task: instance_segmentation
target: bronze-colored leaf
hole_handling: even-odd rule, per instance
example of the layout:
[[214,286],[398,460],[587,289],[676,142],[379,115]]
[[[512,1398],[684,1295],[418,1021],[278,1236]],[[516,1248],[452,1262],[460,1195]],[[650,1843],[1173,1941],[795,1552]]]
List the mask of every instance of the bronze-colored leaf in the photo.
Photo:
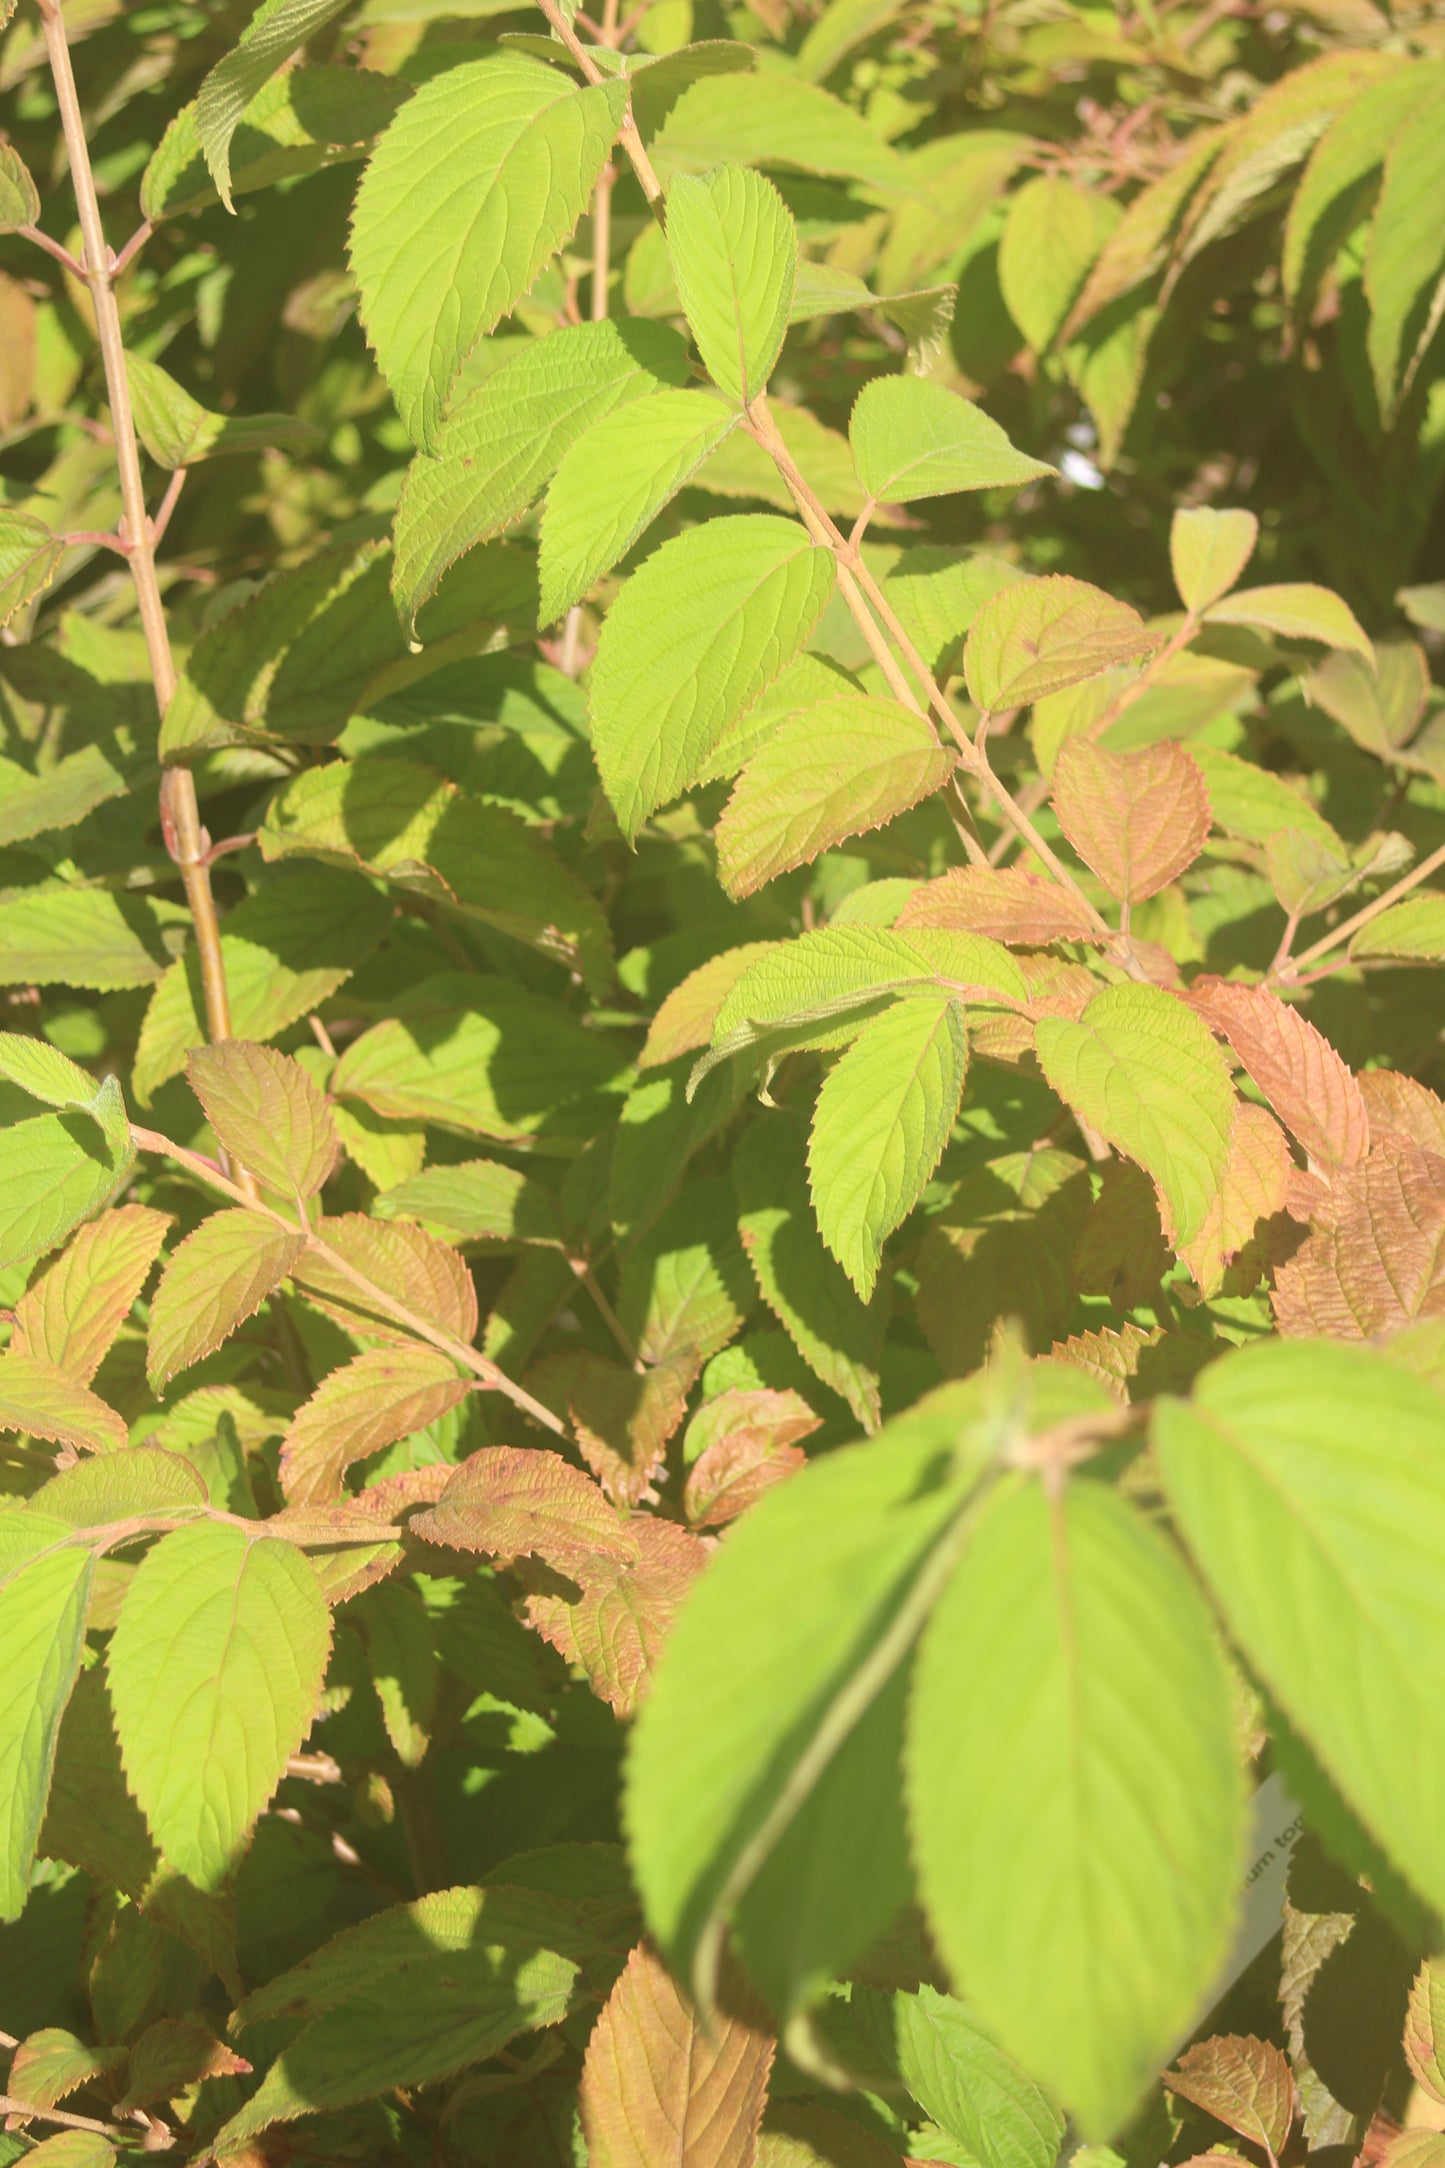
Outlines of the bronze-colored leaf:
[[1053,774],[1054,809],[1070,845],[1119,901],[1134,905],[1159,891],[1195,861],[1210,831],[1211,807],[1203,775],[1187,751],[1168,738],[1119,754],[1084,736],[1074,736],[1061,747]]
[[906,902],[896,922],[899,929],[931,927],[979,934],[1023,946],[1044,945],[1057,940],[1100,942],[1103,938],[1082,899],[1057,881],[1045,879],[1018,866],[993,870],[973,866],[951,869],[940,877],[921,885]]
[[[1284,1210],[1293,1166],[1285,1133],[1267,1109],[1241,1101],[1231,1129],[1229,1155],[1220,1189],[1210,1206],[1199,1234],[1179,1252],[1206,1299],[1222,1291],[1227,1271],[1256,1233],[1257,1224]],[[1258,1252],[1254,1280],[1264,1259]]]
[[350,1266],[392,1299],[470,1344],[479,1324],[476,1293],[468,1266],[456,1251],[418,1225],[400,1221],[378,1221],[356,1212],[320,1220],[316,1233],[341,1264],[312,1246],[299,1261],[293,1277],[314,1304],[359,1340],[410,1344],[411,1337],[358,1289],[343,1267]]
[[1445,1101],[1412,1077],[1382,1069],[1363,1072],[1359,1080],[1373,1135],[1392,1132],[1412,1139],[1424,1150],[1445,1158]]
[[293,1418],[281,1446],[280,1464],[281,1485],[289,1504],[317,1503],[340,1498],[346,1468],[427,1426],[462,1401],[470,1386],[449,1358],[428,1346],[415,1344],[372,1348],[328,1374]]
[[769,1489],[802,1466],[806,1458],[798,1441],[820,1428],[821,1417],[793,1390],[732,1388],[705,1405],[689,1425],[686,1440],[687,1457],[693,1462],[684,1491],[684,1510],[690,1525],[701,1528],[721,1526],[736,1518]]
[[511,1565],[528,1556],[538,1557],[557,1572],[572,1577],[597,1558],[627,1564],[639,1557],[637,1523],[623,1521],[596,1483],[557,1454],[541,1448],[490,1447],[473,1454],[456,1468],[435,1507],[416,1516],[409,1526],[414,1534],[429,1542],[492,1555],[500,1564]]
[[635,1506],[649,1494],[655,1476],[660,1471],[668,1442],[683,1419],[687,1397],[701,1366],[698,1351],[688,1346],[647,1371],[635,1372],[584,1349],[547,1357],[528,1375],[528,1387],[543,1403],[566,1415],[573,1425],[582,1455],[609,1495],[619,1504]]
[[1284,2146],[1294,2117],[1294,2087],[1289,2064],[1281,2049],[1252,2036],[1221,2035],[1196,2043],[1181,2057],[1178,2069],[1164,2073],[1166,2086],[1275,2158]]
[[[526,1598],[523,1615],[567,1660],[582,1664],[594,1692],[623,1716],[632,1715],[650,1685],[652,1673],[688,1587],[707,1562],[708,1550],[701,1538],[669,1522],[638,1514],[625,1526],[637,1549],[633,1561],[598,1555],[581,1558],[567,1571],[581,1592],[558,1586],[551,1577]],[[524,1564],[519,1570],[523,1579],[539,1578]]]
[[1194,1008],[1230,1045],[1242,1066],[1313,1161],[1328,1168],[1355,1166],[1369,1149],[1370,1122],[1360,1084],[1331,1043],[1305,1017],[1263,986],[1248,987],[1213,979],[1198,983],[1189,997]]
[[1277,1327],[1283,1334],[1363,1339],[1394,1331],[1416,1319],[1445,1315],[1445,1159],[1407,1140],[1387,1133],[1364,1160],[1337,1175],[1316,1209],[1306,1240],[1276,1271],[1273,1300]]
[[716,2013],[706,2026],[657,1956],[645,1945],[637,1946],[588,2039],[578,2104],[592,2168],[752,2168],[775,2046],[759,2013]]
[[10,1350],[53,1362],[83,1384],[89,1384],[145,1283],[171,1222],[166,1214],[133,1203],[110,1210],[79,1230],[63,1252],[46,1262],[17,1304]]
[[1445,1967],[1427,1961],[1421,1967],[1411,1989],[1404,2035],[1404,2048],[1407,2062],[1416,2079],[1437,2103],[1445,2104]]

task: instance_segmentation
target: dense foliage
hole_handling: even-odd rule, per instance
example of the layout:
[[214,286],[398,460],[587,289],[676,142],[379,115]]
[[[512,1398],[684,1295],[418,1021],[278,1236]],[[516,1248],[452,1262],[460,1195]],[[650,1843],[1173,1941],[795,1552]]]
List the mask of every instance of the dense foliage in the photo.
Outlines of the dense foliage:
[[395,2161],[504,2168],[1048,2168],[1082,2142],[1087,2168],[1223,2159],[1442,2165],[1445,2158],[1445,1454],[1445,696],[1430,679],[1445,637],[1445,26],[1436,8],[1361,0],[646,0],[629,12],[470,0],[30,0],[0,28],[0,1115],[0,2036],[10,2056],[0,2160],[73,2168],[160,2150],[242,2167]]

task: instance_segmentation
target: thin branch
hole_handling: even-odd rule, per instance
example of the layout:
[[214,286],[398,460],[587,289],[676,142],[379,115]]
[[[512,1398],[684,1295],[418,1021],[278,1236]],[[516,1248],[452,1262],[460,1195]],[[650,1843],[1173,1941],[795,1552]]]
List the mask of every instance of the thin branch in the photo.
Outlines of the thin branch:
[[225,1175],[216,1163],[156,1132],[132,1123],[131,1136],[137,1148],[167,1156],[238,1205],[266,1217],[289,1234],[304,1234],[308,1249],[325,1261],[329,1268],[355,1288],[368,1305],[470,1370],[489,1389],[500,1393],[530,1417],[559,1436],[566,1436],[565,1424],[471,1345],[438,1327],[378,1286],[311,1228],[296,1223]]
[[1284,983],[1290,983],[1295,975],[1344,942],[1429,878],[1432,873],[1445,866],[1445,844],[1423,859],[1419,865],[1346,921],[1321,938],[1292,961],[1283,972]]
[[586,1259],[569,1257],[568,1262],[574,1274],[587,1291],[604,1323],[632,1369],[641,1375],[646,1367],[642,1362]]
[[0,2114],[56,2124],[64,2127],[112,2137],[118,2126],[111,2123],[68,2113],[52,2107],[48,2107],[18,2099],[7,2094],[0,2094]]
[[[113,285],[115,260],[106,242],[63,18],[56,0],[37,0],[64,136],[84,246],[83,275],[92,295],[109,402],[123,512],[119,536],[130,545],[128,555],[159,711],[163,717],[178,682],[155,567],[153,531],[147,513],[138,446],[130,400],[122,331]],[[219,928],[205,855],[207,846],[191,771],[174,765],[163,770],[161,789],[162,823],[171,855],[180,870],[196,935],[209,1037],[216,1042],[230,1037],[230,1014]]]
[[175,506],[185,482],[189,470],[182,465],[173,471],[160,504],[152,521],[152,545],[158,545],[165,533]]
[[102,547],[114,551],[127,560],[131,557],[132,545],[117,534],[108,531],[88,530],[69,530],[59,538],[67,547],[76,546]]
[[112,251],[110,266],[110,277],[117,280],[153,234],[154,228],[151,220],[146,220],[135,232],[117,255]]
[[85,268],[69,250],[36,227],[27,225],[15,228],[16,233],[28,240],[55,259],[78,280],[85,281],[87,274]]

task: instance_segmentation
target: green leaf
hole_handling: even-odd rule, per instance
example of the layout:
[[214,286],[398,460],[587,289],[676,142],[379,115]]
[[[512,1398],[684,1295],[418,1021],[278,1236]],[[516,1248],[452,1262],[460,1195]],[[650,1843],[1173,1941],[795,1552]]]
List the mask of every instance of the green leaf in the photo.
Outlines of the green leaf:
[[692,1181],[626,1253],[620,1277],[618,1312],[622,1326],[644,1362],[656,1365],[690,1347],[708,1358],[733,1338],[756,1303],[756,1291],[738,1238],[736,1209],[730,1185],[720,1176]]
[[727,39],[708,38],[652,58],[639,54],[633,56],[629,71],[633,118],[644,143],[650,142],[681,95],[695,82],[706,77],[754,71],[756,55],[752,45]]
[[1198,612],[1216,602],[1235,585],[1254,550],[1260,526],[1255,515],[1247,510],[1222,510],[1200,507],[1175,511],[1171,527],[1170,552],[1176,587],[1187,609]]
[[829,1072],[819,1093],[809,1144],[810,1188],[821,1234],[866,1302],[877,1282],[883,1242],[913,1208],[940,1159],[956,1118],[969,1059],[962,1004],[951,994],[922,994],[899,1001],[869,1022]]
[[924,377],[877,377],[857,396],[850,421],[850,437],[860,480],[873,501],[890,504],[965,490],[1015,486],[1057,471],[1017,451],[997,423],[970,402]]
[[1418,893],[1389,908],[1357,934],[1350,945],[1352,956],[1380,955],[1432,961],[1445,958],[1445,897],[1437,893]]
[[[940,747],[929,720],[895,701],[844,693],[809,706],[785,720],[744,769],[715,832],[719,878],[732,897],[747,896],[781,873],[806,863],[845,838],[882,826],[941,787],[952,770],[956,755]],[[818,747],[828,747],[828,762],[820,768]]]
[[[1317,1340],[1271,1344],[1230,1353],[1200,1377],[1189,1404],[1165,1400],[1156,1405],[1154,1443],[1171,1508],[1242,1650],[1373,1834],[1432,1909],[1445,1906],[1438,1832],[1445,1807],[1445,1731],[1441,1720],[1442,1584],[1437,1568],[1445,1522],[1440,1479],[1441,1401],[1431,1386],[1372,1352]],[[1410,1741],[1408,1753],[1382,1749],[1382,1741]]]
[[1290,204],[1285,224],[1280,276],[1286,297],[1296,308],[1311,297],[1342,242],[1371,206],[1362,186],[1381,165],[1404,124],[1445,84],[1445,71],[1437,64],[1417,62],[1377,81],[1338,114],[1312,152]]
[[18,1431],[92,1453],[107,1453],[124,1447],[128,1438],[124,1420],[82,1383],[48,1358],[10,1349],[0,1356],[0,1431]]
[[209,1502],[205,1482],[196,1467],[176,1453],[153,1446],[131,1447],[122,1443],[115,1449],[87,1456],[46,1480],[32,1496],[31,1504],[76,1529],[100,1528],[144,1513],[195,1514]]
[[578,88],[565,74],[518,54],[500,53],[435,75],[403,108],[372,155],[357,193],[350,256],[361,295],[361,318],[409,434],[424,448],[434,451],[456,374],[477,345],[528,288],[545,261],[574,231],[627,108],[625,80]]
[[742,1241],[763,1298],[814,1374],[845,1400],[864,1430],[876,1430],[880,1419],[878,1367],[887,1320],[888,1292],[885,1284],[866,1307],[820,1239],[809,1199],[803,1138],[796,1124],[784,1114],[773,1114],[746,1129],[736,1148],[732,1168]]
[[[408,86],[392,77],[353,67],[300,65],[273,77],[257,93],[238,120],[229,144],[229,180],[232,196],[360,158],[410,94]],[[219,196],[202,148],[195,102],[175,115],[141,179],[140,200],[143,214],[154,222],[214,208]]]
[[8,232],[37,223],[40,215],[40,196],[30,172],[15,150],[8,143],[0,146],[0,231]]
[[99,1085],[73,1062],[42,1041],[0,1031],[0,1077],[61,1112],[12,1122],[0,1131],[0,1268],[53,1247],[76,1225],[105,1203],[127,1176],[135,1155],[123,1099],[116,1079],[110,1075]]
[[66,547],[38,518],[9,506],[0,507],[0,626],[6,623],[21,608],[48,587]]
[[147,1372],[154,1389],[217,1348],[251,1315],[289,1272],[305,1247],[307,1237],[249,1209],[237,1208],[214,1213],[185,1238],[169,1258],[152,1302],[149,1326]]
[[208,458],[271,449],[304,450],[318,445],[321,433],[307,421],[281,413],[238,417],[222,415],[204,408],[157,364],[127,350],[126,369],[136,429],[147,452],[161,466],[175,470]]
[[528,1242],[556,1246],[563,1240],[558,1206],[551,1192],[539,1181],[497,1161],[475,1160],[427,1169],[383,1192],[372,1202],[374,1216],[416,1220],[432,1232],[452,1241]]
[[285,1197],[308,1198],[318,1191],[332,1170],[339,1148],[323,1092],[299,1064],[272,1048],[235,1038],[192,1052],[187,1065],[188,1078],[219,1142],[269,1190]]
[[1367,346],[1381,412],[1387,426],[1393,422],[1445,305],[1439,282],[1445,269],[1445,241],[1437,214],[1441,190],[1445,185],[1445,84],[1438,81],[1434,94],[1398,125],[1385,160],[1380,193],[1365,252],[1364,283],[1371,310]]
[[629,550],[650,523],[736,425],[737,416],[706,390],[661,390],[597,421],[567,449],[550,487],[540,529],[540,623],[553,623]]
[[1332,591],[1310,583],[1289,583],[1234,592],[1211,604],[1204,613],[1209,623],[1256,626],[1289,639],[1307,639],[1358,653],[1372,670],[1374,666],[1373,647],[1346,603]]
[[[769,416],[794,466],[828,512],[853,520],[863,508],[865,497],[859,484],[847,439],[817,420],[807,408],[778,401],[770,403]],[[736,428],[710,457],[694,477],[693,486],[724,497],[770,503],[792,513],[796,501],[771,456],[747,432]]]
[[697,81],[677,100],[649,147],[654,165],[665,186],[673,175],[702,173],[723,163],[775,166],[888,186],[902,184],[905,170],[901,157],[858,112],[812,84],[772,70],[755,72],[745,87],[717,77]]
[[94,742],[66,755],[39,774],[0,759],[0,845],[6,845],[78,823],[98,805],[125,793],[130,786],[126,771],[129,764],[113,739],[108,750]]
[[728,729],[787,664],[811,632],[833,588],[833,554],[813,544],[801,526],[765,514],[711,520],[662,544],[624,585],[603,625],[589,687],[595,752],[605,788],[625,835],[632,840],[650,813],[687,789]]
[[830,1454],[768,1493],[735,1528],[685,1602],[631,1737],[623,1807],[634,1869],[651,1928],[672,1964],[709,1996],[720,1928],[728,1926],[750,1972],[784,2020],[887,1925],[909,1888],[898,1789],[899,1678],[926,1610],[917,1592],[985,1465],[988,1445],[976,1386],[953,1386],[931,1395],[870,1443]]
[[107,1657],[109,1688],[127,1778],[164,1860],[204,1891],[224,1882],[315,1716],[330,1647],[330,1617],[311,1568],[290,1544],[216,1522],[175,1529],[145,1556],[129,1587]]
[[965,2005],[927,1985],[914,1994],[894,1993],[889,2005],[898,2071],[906,2087],[925,2112],[985,2168],[1055,2168],[1065,2124],[1057,2108],[990,2039]]
[[1175,1247],[1186,1245],[1199,1233],[1223,1179],[1236,1102],[1227,1061],[1206,1024],[1176,996],[1146,984],[1120,984],[1095,995],[1078,1022],[1047,1016],[1036,1026],[1035,1045],[1046,1078],[1066,1104],[1154,1178],[1167,1210],[1168,1232]]
[[145,896],[118,895],[106,889],[81,887],[58,881],[48,881],[11,892],[0,904],[0,976],[11,983],[58,984],[106,992],[153,983],[164,976],[190,923],[185,908]]
[[[392,591],[409,632],[414,633],[417,611],[434,591],[448,567],[476,545],[499,534],[526,509],[580,438],[614,410],[687,378],[686,352],[679,335],[667,326],[626,320],[568,327],[526,346],[460,402],[439,431],[435,458],[420,452],[410,466],[396,513]],[[551,622],[557,611],[548,612],[544,596],[542,622]]]
[[1244,1834],[1244,1790],[1234,1748],[1232,1685],[1205,1607],[1173,1550],[1130,1505],[1100,1483],[1071,1480],[1054,1503],[1037,1482],[1002,1485],[981,1509],[958,1569],[932,1615],[919,1650],[910,1713],[906,1785],[923,1905],[952,1972],[984,2027],[1061,2101],[1088,2137],[1105,2138],[1122,2124],[1212,1987],[1230,1938]]
[[390,756],[329,764],[303,772],[274,798],[258,835],[268,860],[303,854],[367,872],[460,916],[494,927],[581,972],[594,987],[611,983],[612,964],[609,928],[595,899],[563,865],[543,835],[504,808],[464,793],[427,768]]
[[347,0],[263,0],[238,43],[203,79],[196,104],[196,131],[223,204],[234,213],[230,181],[230,144],[241,116],[266,81],[317,32],[343,10]]
[[[321,1006],[376,946],[391,921],[388,901],[371,884],[351,875],[306,866],[272,880],[225,915],[221,940],[234,1034],[262,1042]],[[156,990],[142,1025],[132,1079],[137,1097],[145,1103],[161,1084],[184,1068],[187,1051],[205,1043],[204,1003],[199,962],[194,946],[166,972]]]
[[1003,559],[981,551],[961,551],[925,545],[905,550],[883,581],[883,592],[912,641],[936,676],[954,673],[963,640],[980,608],[999,589],[1029,576]]
[[674,279],[696,344],[712,379],[726,395],[746,408],[766,388],[788,328],[797,268],[797,236],[792,218],[773,184],[743,165],[722,164],[701,178],[680,174],[667,195],[667,241]]
[[247,2022],[275,2010],[310,2021],[274,2060],[259,2089],[216,2134],[216,2147],[227,2154],[275,2123],[373,2098],[400,2086],[423,2086],[492,2057],[516,2035],[555,2025],[569,2012],[582,1958],[594,1955],[598,1937],[584,1925],[580,1908],[524,1888],[449,1889],[386,1911],[336,1937],[306,1962],[250,1997],[242,2012]]
[[968,635],[964,664],[969,693],[976,706],[988,712],[1024,705],[1115,666],[1142,659],[1161,643],[1129,606],[1070,576],[1053,575],[1004,587],[981,606]]
[[1219,748],[1196,742],[1191,748],[1191,757],[1204,775],[1215,823],[1219,828],[1246,841],[1262,844],[1278,829],[1296,828],[1306,832],[1342,859],[1347,855],[1342,841],[1309,800],[1278,775]]
[[70,1543],[70,1526],[41,1512],[19,1508],[0,1516],[0,1644],[6,1655],[0,1670],[0,1920],[14,1921],[25,1907],[36,1848],[50,1786],[60,1722],[75,1679],[82,1650],[93,1565],[91,1550]]
[[999,278],[1007,308],[1035,354],[1043,354],[1053,343],[1094,262],[1120,220],[1112,199],[1093,193],[1061,173],[1035,176],[1011,197],[999,249]]
[[545,1150],[552,1139],[565,1151],[590,1132],[598,1116],[597,1094],[614,1089],[628,1066],[624,1052],[564,1013],[556,1004],[500,979],[458,975],[429,980],[398,1005],[398,1013],[369,1028],[347,1048],[330,1080],[337,1097],[357,1097],[382,1116],[438,1123],[506,1143],[537,1137]]

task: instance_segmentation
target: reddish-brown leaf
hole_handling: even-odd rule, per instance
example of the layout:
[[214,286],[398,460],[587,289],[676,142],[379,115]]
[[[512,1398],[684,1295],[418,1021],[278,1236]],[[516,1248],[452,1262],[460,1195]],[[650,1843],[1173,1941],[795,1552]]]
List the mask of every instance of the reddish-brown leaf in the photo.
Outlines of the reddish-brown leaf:
[[707,1562],[708,1550],[702,1539],[672,1523],[641,1515],[626,1524],[638,1552],[629,1564],[595,1554],[564,1570],[580,1585],[580,1596],[552,1586],[534,1588],[523,1607],[527,1622],[567,1658],[582,1665],[594,1692],[623,1716],[631,1716],[650,1685],[652,1673],[688,1587]]
[[1256,1232],[1257,1223],[1285,1209],[1293,1166],[1285,1133],[1268,1110],[1242,1101],[1237,1109],[1231,1131],[1228,1158],[1220,1186],[1198,1235],[1179,1252],[1206,1298],[1222,1290],[1227,1269]]
[[637,1373],[584,1349],[545,1358],[528,1376],[528,1386],[542,1402],[570,1418],[583,1456],[614,1501],[631,1507],[647,1496],[664,1460],[667,1443],[682,1420],[689,1392],[701,1366],[698,1352],[689,1346],[648,1371]]
[[[358,1213],[322,1219],[316,1231],[329,1250],[391,1298],[469,1344],[477,1331],[478,1315],[475,1287],[466,1263],[456,1251],[412,1222],[378,1221]],[[293,1277],[314,1305],[358,1339],[409,1344],[411,1336],[373,1305],[339,1266],[313,1246],[298,1263]]]
[[1118,900],[1134,904],[1156,893],[1193,863],[1206,841],[1211,822],[1210,800],[1201,770],[1181,745],[1167,739],[1123,753],[1114,752],[1083,736],[1067,738],[1059,753],[1053,777],[1053,806],[1069,843]]
[[504,1566],[534,1555],[558,1572],[575,1578],[594,1559],[626,1564],[638,1559],[638,1522],[624,1522],[596,1483],[557,1454],[541,1448],[489,1447],[472,1455],[455,1470],[435,1507],[410,1522],[412,1532],[430,1542],[492,1555]]
[[1148,1331],[1129,1320],[1118,1331],[1110,1326],[1075,1334],[1053,1346],[1041,1360],[1048,1362],[1063,1362],[1083,1371],[1105,1385],[1120,1403],[1127,1403],[1129,1397],[1128,1382],[1137,1374],[1141,1353],[1159,1337],[1157,1331]]
[[1393,1331],[1415,1319],[1445,1315],[1445,1159],[1407,1140],[1387,1133],[1364,1160],[1338,1174],[1315,1211],[1308,1237],[1276,1271],[1273,1303],[1278,1330],[1290,1336],[1324,1335],[1358,1340]]
[[1166,2087],[1225,2124],[1239,2135],[1277,2157],[1288,2136],[1294,2114],[1294,2091],[1290,2066],[1281,2049],[1252,2036],[1221,2035],[1195,2044],[1181,2057],[1178,2069],[1165,2072]]
[[1435,2101],[1445,2104],[1445,1966],[1435,1966],[1428,1961],[1421,1966],[1411,1989],[1404,2033],[1404,2049],[1407,2061],[1414,2076]]
[[1410,1138],[1424,1150],[1445,1158],[1445,1101],[1413,1078],[1386,1069],[1363,1072],[1359,1080],[1373,1135],[1390,1132]]
[[118,2112],[166,2101],[189,2086],[214,2077],[248,2074],[253,2066],[220,2041],[198,2019],[165,2017],[149,2026],[132,2048],[125,2095],[117,2105]]
[[1370,1147],[1370,1123],[1360,1084],[1336,1050],[1305,1017],[1262,986],[1248,987],[1213,979],[1197,984],[1189,999],[1215,1032],[1227,1040],[1240,1063],[1314,1162],[1330,1169],[1357,1165]]
[[114,1209],[79,1230],[66,1249],[44,1265],[17,1304],[10,1350],[53,1362],[83,1384],[89,1383],[140,1293],[171,1223],[167,1215],[134,1203]]
[[1057,940],[1096,942],[1103,940],[1081,898],[1058,883],[1014,866],[997,870],[981,867],[954,868],[919,887],[905,904],[896,923],[901,930],[913,927],[933,927],[979,934],[1023,946],[1041,946]]
[[706,2026],[662,1963],[645,1944],[637,1946],[601,2013],[587,2045],[578,2104],[592,2168],[752,2168],[775,2047],[760,2013],[716,2014]]
[[735,1519],[769,1489],[805,1463],[799,1441],[819,1428],[821,1419],[794,1390],[732,1388],[708,1402],[687,1427],[686,1454],[692,1465],[684,1491],[684,1511],[694,1527],[716,1527]]
[[283,1493],[291,1504],[323,1502],[340,1498],[346,1468],[401,1438],[408,1437],[456,1406],[470,1388],[449,1358],[425,1345],[373,1348],[328,1374],[291,1421],[281,1447],[280,1470]]

